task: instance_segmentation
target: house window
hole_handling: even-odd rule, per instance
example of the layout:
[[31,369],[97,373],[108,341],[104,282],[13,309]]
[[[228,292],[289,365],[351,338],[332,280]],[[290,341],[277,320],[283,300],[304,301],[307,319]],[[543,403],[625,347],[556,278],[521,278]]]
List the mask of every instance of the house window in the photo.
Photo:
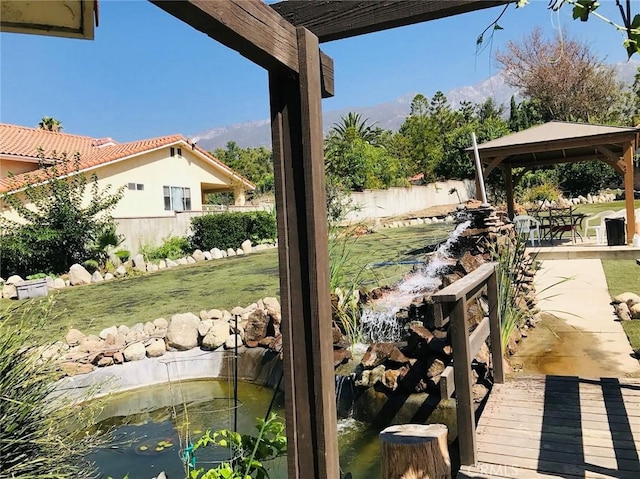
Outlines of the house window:
[[186,211],[191,210],[191,201],[190,188],[167,186],[163,186],[164,204],[164,209],[168,211]]
[[129,190],[139,191],[143,191],[144,189],[144,184],[130,183],[129,184],[128,182],[127,187]]
[[[182,157],[182,149],[180,148],[170,147],[170,156],[172,157],[179,156],[177,157]],[[177,152],[177,156],[176,154]]]
[[178,157],[182,157],[182,150],[181,148],[177,148],[177,155]]

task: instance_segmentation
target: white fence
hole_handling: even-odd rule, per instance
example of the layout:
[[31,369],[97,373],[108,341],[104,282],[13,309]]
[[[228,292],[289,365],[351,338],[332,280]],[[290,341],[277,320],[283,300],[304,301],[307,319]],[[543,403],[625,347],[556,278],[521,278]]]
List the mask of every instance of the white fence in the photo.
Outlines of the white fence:
[[475,198],[475,182],[471,180],[451,180],[442,182],[438,182],[422,186],[415,186],[407,188],[391,188],[387,190],[367,190],[363,192],[355,192],[351,194],[351,199],[357,210],[350,213],[347,217],[347,221],[359,221],[401,215],[422,210],[429,207],[456,204]]

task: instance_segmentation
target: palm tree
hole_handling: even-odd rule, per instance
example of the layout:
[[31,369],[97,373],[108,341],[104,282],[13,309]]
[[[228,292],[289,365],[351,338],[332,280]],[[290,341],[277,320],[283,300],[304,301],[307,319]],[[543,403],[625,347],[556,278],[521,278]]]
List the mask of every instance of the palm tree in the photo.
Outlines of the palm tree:
[[61,121],[52,117],[46,116],[41,119],[38,125],[38,128],[44,130],[48,131],[57,132],[61,131],[63,128]]
[[380,135],[379,128],[375,128],[375,124],[368,125],[369,119],[362,119],[360,113],[350,112],[345,116],[341,117],[340,122],[334,124],[329,133],[331,136],[335,136],[341,140],[347,142],[359,139],[369,143],[374,143]]

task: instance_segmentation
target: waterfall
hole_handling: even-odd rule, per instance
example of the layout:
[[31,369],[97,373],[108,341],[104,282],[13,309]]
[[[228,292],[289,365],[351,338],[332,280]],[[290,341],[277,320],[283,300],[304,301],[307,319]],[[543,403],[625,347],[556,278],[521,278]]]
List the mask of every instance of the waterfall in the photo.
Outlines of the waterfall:
[[398,312],[409,305],[416,295],[437,290],[442,282],[440,275],[445,268],[449,265],[450,253],[451,248],[462,234],[470,225],[471,221],[466,221],[457,225],[457,226],[446,241],[437,250],[432,256],[428,264],[409,276],[392,291],[376,302],[374,306],[363,311],[360,320],[363,338],[369,342],[384,342],[400,340],[403,332],[403,325],[395,318]]

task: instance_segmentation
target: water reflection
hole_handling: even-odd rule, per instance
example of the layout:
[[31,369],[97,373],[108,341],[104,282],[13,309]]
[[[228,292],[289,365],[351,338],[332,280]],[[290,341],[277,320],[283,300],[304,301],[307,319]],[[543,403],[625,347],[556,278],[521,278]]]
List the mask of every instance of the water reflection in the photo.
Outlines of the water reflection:
[[[208,380],[183,382],[145,388],[141,390],[115,395],[102,400],[102,407],[95,427],[101,430],[112,429],[114,438],[109,447],[96,452],[88,458],[95,462],[102,478],[112,477],[118,479],[128,474],[130,479],[150,479],[164,470],[170,479],[183,478],[184,474],[182,462],[183,451],[189,441],[194,442],[205,430],[232,429],[234,421],[233,385],[229,382]],[[370,429],[366,424],[350,419],[339,420],[338,431],[342,471],[352,472],[354,477],[363,477],[367,474],[379,475],[379,447],[377,439],[377,430]],[[273,390],[267,388],[241,382],[238,386],[238,432],[256,434],[255,418],[264,417],[273,396]],[[215,467],[216,461],[227,459],[228,450],[215,450],[207,448],[198,453],[197,462],[199,467]],[[286,479],[286,458],[278,458],[268,464],[272,479]],[[277,393],[273,411],[284,417],[283,393]]]

